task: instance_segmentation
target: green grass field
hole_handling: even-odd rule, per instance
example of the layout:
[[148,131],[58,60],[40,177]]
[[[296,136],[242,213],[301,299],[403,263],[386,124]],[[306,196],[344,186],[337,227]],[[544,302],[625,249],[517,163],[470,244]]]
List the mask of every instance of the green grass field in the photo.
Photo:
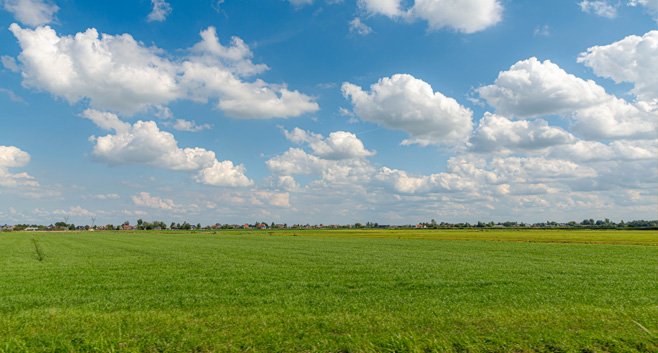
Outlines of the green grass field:
[[44,233],[0,233],[0,352],[467,352],[658,352],[658,231],[380,231],[273,231],[197,233],[148,232]]

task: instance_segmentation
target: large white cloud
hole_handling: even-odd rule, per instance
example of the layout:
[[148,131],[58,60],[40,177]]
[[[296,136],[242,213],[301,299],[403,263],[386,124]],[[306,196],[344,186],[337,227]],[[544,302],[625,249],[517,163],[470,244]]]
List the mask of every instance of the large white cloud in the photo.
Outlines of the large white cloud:
[[419,176],[409,175],[406,171],[382,167],[374,177],[379,181],[390,185],[395,192],[409,194],[426,193],[449,192],[472,190],[476,189],[477,185],[475,181],[469,178],[464,178],[456,174],[446,173],[439,173],[423,176]]
[[632,92],[640,100],[656,103],[658,99],[658,58],[658,31],[653,30],[641,36],[632,35],[608,45],[591,47],[586,52],[581,54],[577,61],[593,69],[596,75],[612,79],[617,83],[628,82],[634,85]]
[[559,189],[568,190],[568,185],[562,184],[566,181],[597,177],[596,171],[590,167],[582,166],[568,160],[550,159],[539,157],[495,157],[491,159],[477,158],[467,155],[450,158],[445,172],[428,175],[411,175],[404,171],[385,167],[380,169],[375,176],[376,180],[390,186],[396,192],[406,194],[444,193],[463,193],[479,199],[486,199],[493,195],[545,193],[549,190],[555,190]]
[[642,104],[634,104],[606,93],[605,89],[591,80],[584,80],[566,72],[555,64],[547,60],[542,62],[533,57],[516,63],[509,70],[500,73],[494,84],[482,87],[477,90],[481,96],[501,114],[513,117],[533,117],[558,114],[574,120],[574,129],[584,136],[591,138],[644,138],[655,133],[657,123],[656,114]]
[[645,110],[641,105],[630,104],[624,100],[611,96],[606,102],[584,109],[579,110],[573,113],[572,117],[574,121],[573,125],[573,129],[586,137],[594,139],[643,138],[648,138],[655,137],[658,133],[658,112]]
[[299,148],[291,148],[282,154],[269,159],[266,163],[269,169],[276,174],[281,176],[304,175],[313,175],[321,177],[318,182],[324,185],[348,185],[353,186],[362,185],[370,180],[374,167],[366,159],[352,159],[334,160],[324,159],[309,153]]
[[241,38],[234,36],[231,39],[231,44],[227,46],[222,45],[219,39],[216,29],[212,26],[200,32],[202,40],[194,45],[190,50],[194,55],[194,61],[203,63],[209,66],[216,66],[229,68],[232,73],[242,76],[248,76],[258,74],[268,70],[268,66],[264,64],[254,64],[252,61],[253,53],[247,44]]
[[13,14],[16,19],[22,23],[31,26],[37,26],[50,23],[55,19],[55,16],[59,9],[55,4],[48,0],[4,0],[4,9]]
[[94,155],[105,162],[112,164],[146,164],[172,170],[197,170],[203,168],[210,167],[216,158],[214,152],[199,148],[179,148],[175,139],[171,133],[160,130],[154,121],[138,121],[127,130],[117,131],[117,133],[95,138]]
[[[347,185],[351,188],[364,187],[372,192],[379,185],[387,186],[395,193],[414,195],[421,195],[425,193],[451,194],[460,193],[466,197],[485,198],[495,194],[520,194],[539,193],[543,190],[568,190],[569,186],[563,182],[597,177],[596,170],[564,158],[528,157],[511,156],[507,157],[488,157],[484,155],[462,155],[451,158],[448,162],[447,171],[428,175],[414,175],[405,171],[388,167],[377,168],[365,158],[334,160],[322,158],[314,151],[310,153],[300,148],[290,148],[287,152],[272,158],[266,162],[270,170],[285,179],[292,179],[291,175],[307,175],[321,177],[311,184],[315,186]],[[490,137],[496,145],[495,149],[506,148],[520,150],[534,150],[541,149],[548,155],[550,148],[575,143],[577,139],[562,129],[547,126],[545,122],[514,122],[488,114],[487,119],[492,120],[481,125],[491,127]],[[284,131],[288,139],[295,143],[310,143],[323,139],[320,135],[296,129],[291,131]],[[516,134],[529,133],[530,137],[512,135]],[[505,134],[504,129],[512,129],[512,133]]]
[[591,178],[597,175],[596,171],[589,167],[580,165],[574,162],[568,160],[552,159],[548,159],[540,157],[507,157],[503,158],[497,157],[492,159],[490,164],[492,171],[496,173],[501,179],[509,183],[519,182],[540,181],[544,181],[552,179],[575,178]]
[[146,46],[127,34],[115,36],[106,34],[101,35],[93,28],[73,36],[60,36],[50,27],[39,27],[33,30],[22,28],[14,23],[9,28],[17,38],[22,50],[19,56],[25,86],[47,91],[72,103],[87,99],[93,108],[131,115],[151,109],[161,108],[169,102],[180,99],[189,99],[201,102],[217,100],[217,107],[230,116],[240,118],[256,118],[293,117],[317,111],[319,107],[314,99],[299,92],[288,90],[285,85],[269,84],[259,79],[244,82],[243,77],[263,72],[268,66],[251,63],[252,52],[241,39],[234,37],[231,46],[222,46],[213,26],[201,32],[202,40],[190,49],[187,56],[171,61],[163,50]]
[[338,131],[332,132],[326,139],[321,135],[295,128],[291,131],[284,131],[285,136],[292,142],[299,144],[303,143],[307,143],[315,155],[321,158],[332,160],[336,160],[368,157],[374,155],[375,153],[366,149],[363,143],[357,136],[352,133],[344,131]]
[[658,140],[638,140],[632,141],[624,140],[614,141],[608,144],[596,141],[580,140],[570,144],[555,146],[550,149],[549,155],[554,158],[566,159],[578,162],[597,162],[649,160],[655,160],[658,155]]
[[0,146],[0,186],[9,187],[15,187],[22,186],[35,187],[39,185],[37,181],[33,177],[26,173],[12,173],[8,170],[14,168],[20,168],[25,166],[29,163],[31,158],[28,153],[14,146]]
[[253,183],[245,174],[245,168],[241,165],[235,166],[232,161],[215,161],[211,166],[201,169],[195,179],[202,184],[220,186],[224,186],[241,187],[254,185]]
[[499,22],[502,18],[503,7],[498,0],[416,0],[410,12],[414,17],[427,21],[431,29],[451,28],[464,33],[472,33],[481,31]]
[[500,72],[494,84],[482,87],[477,90],[479,94],[501,114],[519,117],[528,117],[553,114],[568,113],[578,109],[586,108],[603,102],[608,98],[604,89],[593,81],[581,79],[566,72],[557,65],[548,60],[542,62],[534,57],[529,59],[520,61],[511,66],[509,70]]
[[0,146],[0,168],[16,168],[23,167],[30,162],[30,155],[26,152],[16,147],[12,146]]
[[370,121],[391,129],[407,132],[411,136],[402,144],[439,145],[455,145],[465,142],[472,130],[472,112],[458,103],[455,99],[447,97],[439,92],[434,92],[431,85],[410,75],[402,74],[397,74],[390,77],[384,77],[370,87],[370,92],[366,92],[360,87],[350,83],[344,83],[342,89],[344,96],[351,100],[355,114],[365,120]]
[[296,144],[307,144],[311,150],[311,154],[300,148],[290,148],[285,152],[266,161],[268,168],[277,175],[281,186],[288,189],[298,187],[292,175],[310,175],[321,176],[317,183],[323,185],[360,185],[369,180],[372,175],[374,168],[366,158],[374,155],[374,152],[368,151],[360,140],[352,133],[341,131],[331,132],[327,138],[321,135],[296,128],[291,131],[283,131],[287,139]]
[[192,171],[199,171],[195,181],[203,184],[221,186],[246,186],[252,183],[244,174],[245,170],[242,165],[235,166],[231,161],[218,161],[214,152],[199,147],[189,148],[180,148],[173,134],[160,130],[156,123],[152,121],[138,121],[132,125],[122,121],[113,113],[85,110],[83,117],[90,119],[99,127],[106,130],[114,130],[114,134],[98,137],[91,137],[95,144],[93,151],[94,156],[100,160],[113,165],[126,164],[143,164],[171,170]]
[[407,9],[403,9],[401,0],[358,0],[359,7],[368,13],[382,15],[395,19],[403,19],[409,21],[422,20],[426,21],[432,30],[449,28],[466,33],[474,33],[485,29],[498,23],[502,18],[503,7],[498,0],[415,0],[412,6]]
[[220,97],[217,106],[229,116],[236,118],[255,119],[261,118],[294,117],[319,110],[319,106],[315,103],[313,99],[297,91],[291,91],[281,85],[271,85],[259,79],[253,82],[244,82],[228,71],[215,66],[210,66],[196,62],[187,62],[183,64],[184,73],[181,79],[181,84],[188,88],[192,98],[201,101],[205,101],[213,97]]
[[266,163],[269,169],[279,174],[284,175],[307,174],[317,174],[321,173],[326,162],[316,156],[311,155],[307,153],[302,149],[298,148],[291,148],[282,154],[269,159]]
[[[606,210],[628,202],[624,195],[631,195],[635,198],[629,205],[652,204],[650,197],[655,197],[656,180],[655,157],[658,153],[658,140],[618,140],[607,143],[579,140],[561,128],[549,126],[542,120],[516,121],[498,117],[481,125],[490,128],[485,139],[495,151],[509,150],[510,155],[461,153],[449,159],[445,171],[422,175],[387,166],[377,167],[366,158],[331,160],[318,157],[310,146],[309,140],[318,140],[317,134],[297,129],[284,132],[291,142],[304,145],[308,150],[293,148],[267,161],[268,168],[274,173],[273,185],[294,195],[296,206],[305,205],[306,215],[321,214],[320,221],[326,221],[326,215],[335,215],[336,204],[346,205],[351,211],[343,217],[375,211],[375,215],[383,216],[378,210],[389,208],[397,211],[385,213],[385,217],[415,218],[421,214],[460,217],[501,217],[509,220],[509,212],[523,212],[527,215],[533,212],[541,219],[558,215],[563,219],[573,219],[575,212],[586,215],[593,210]],[[299,175],[301,183],[297,183],[292,175]],[[410,207],[414,212],[403,212]]]
[[568,144],[575,142],[576,138],[568,132],[558,127],[549,126],[546,121],[539,119],[530,121],[526,120],[517,121],[513,121],[502,116],[486,113],[479,123],[471,139],[472,150],[487,153],[499,151],[522,151],[543,149],[552,146]]
[[90,105],[96,108],[115,111],[130,115],[154,105],[164,104],[181,96],[182,92],[176,82],[176,65],[160,57],[157,48],[147,48],[127,34],[116,36],[103,34],[100,38],[98,32],[92,28],[72,36],[60,36],[50,27],[39,27],[33,30],[22,28],[13,23],[9,28],[17,38],[22,51],[19,57],[25,86],[45,90],[72,103],[88,98]]

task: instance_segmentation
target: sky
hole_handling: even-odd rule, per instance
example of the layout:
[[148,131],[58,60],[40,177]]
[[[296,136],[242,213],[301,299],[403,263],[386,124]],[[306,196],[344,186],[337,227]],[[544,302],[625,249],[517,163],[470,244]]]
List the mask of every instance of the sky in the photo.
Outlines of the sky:
[[49,224],[64,220],[78,224],[135,223],[136,219],[212,224],[255,222],[344,224],[369,221],[384,224],[409,224],[434,219],[438,222],[513,221],[534,222],[609,218],[614,221],[657,218],[658,205],[658,0],[539,1],[533,0],[145,0],[84,1],[76,0],[0,0],[0,224],[30,223]]

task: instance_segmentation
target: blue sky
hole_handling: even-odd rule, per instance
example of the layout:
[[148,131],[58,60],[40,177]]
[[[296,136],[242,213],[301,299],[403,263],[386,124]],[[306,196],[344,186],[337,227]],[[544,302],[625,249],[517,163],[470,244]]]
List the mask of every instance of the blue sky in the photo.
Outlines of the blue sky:
[[0,223],[53,223],[67,217],[75,223],[117,223],[137,219],[218,223],[266,221],[294,223],[348,223],[370,221],[403,225],[433,218],[439,221],[516,220],[523,221],[655,218],[658,207],[658,30],[658,0],[617,1],[397,0],[145,1],[1,0],[0,19]]

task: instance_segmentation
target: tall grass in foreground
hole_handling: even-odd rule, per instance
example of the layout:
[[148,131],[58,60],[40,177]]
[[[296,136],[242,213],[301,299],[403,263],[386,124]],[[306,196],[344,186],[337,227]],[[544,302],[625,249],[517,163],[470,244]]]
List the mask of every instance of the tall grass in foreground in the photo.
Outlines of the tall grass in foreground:
[[[230,352],[426,352],[654,352],[658,350],[658,295],[656,266],[658,234],[633,232],[599,233],[529,232],[525,233],[403,232],[294,232],[299,236],[277,231],[206,234],[161,233],[95,233],[46,234],[34,239],[27,234],[0,235],[0,352]],[[41,262],[34,259],[41,248]]]

